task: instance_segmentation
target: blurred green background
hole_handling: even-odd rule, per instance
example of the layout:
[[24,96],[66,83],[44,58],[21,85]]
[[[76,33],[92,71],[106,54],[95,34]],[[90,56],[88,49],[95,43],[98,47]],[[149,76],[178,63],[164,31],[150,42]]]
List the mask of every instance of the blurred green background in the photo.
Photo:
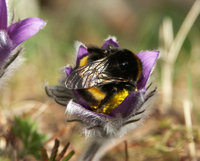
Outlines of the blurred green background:
[[[41,133],[48,134],[48,139],[64,129],[63,135],[58,135],[64,144],[70,140],[72,148],[76,151],[75,156],[71,159],[75,161],[83,149],[85,141],[84,137],[80,135],[79,129],[73,124],[68,125],[64,113],[65,109],[55,103],[47,97],[44,91],[44,84],[46,81],[50,84],[56,84],[61,76],[62,67],[68,64],[72,64],[75,58],[75,52],[74,43],[77,39],[87,45],[96,45],[100,47],[109,35],[116,36],[121,47],[130,49],[136,53],[142,50],[160,50],[159,30],[164,18],[169,17],[172,21],[175,36],[188,12],[194,2],[193,0],[142,0],[138,1],[124,0],[37,0],[11,0],[10,7],[14,9],[15,18],[40,17],[47,22],[47,26],[36,35],[24,43],[25,49],[24,56],[26,60],[22,67],[17,71],[1,93],[0,98],[0,109],[5,120],[15,115],[24,116],[29,116],[39,124],[38,128]],[[200,138],[199,133],[200,117],[198,100],[200,99],[200,44],[200,18],[198,18],[192,27],[182,47],[174,67],[173,80],[173,103],[168,113],[160,114],[161,106],[161,80],[162,64],[164,60],[161,52],[161,57],[155,69],[154,79],[159,91],[157,98],[154,105],[152,114],[142,126],[127,136],[129,156],[129,160],[140,161],[161,160],[172,161],[183,161],[190,160],[188,149],[188,140],[185,127],[183,109],[183,99],[187,98],[189,94],[192,95],[192,101],[193,105],[192,116],[193,125],[195,133],[194,138],[196,145],[197,155],[200,156]],[[124,160],[124,150],[122,142],[108,152],[102,160],[107,161],[117,161]],[[52,145],[51,140],[46,147],[51,149]],[[5,121],[4,125],[9,125],[10,121]]]

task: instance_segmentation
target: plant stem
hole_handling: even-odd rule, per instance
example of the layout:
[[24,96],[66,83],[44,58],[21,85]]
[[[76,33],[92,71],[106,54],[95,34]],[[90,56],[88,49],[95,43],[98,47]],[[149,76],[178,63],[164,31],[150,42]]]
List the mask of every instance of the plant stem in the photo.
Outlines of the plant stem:
[[90,161],[94,160],[94,157],[99,149],[102,147],[104,141],[94,140],[93,140],[87,148],[86,150],[81,157],[79,161]]
[[177,34],[173,42],[169,51],[169,60],[174,63],[176,60],[178,56],[180,50],[182,46],[184,41],[193,25],[200,13],[200,0],[196,0],[188,13]]
[[79,160],[80,161],[99,161],[102,156],[106,153],[109,148],[110,150],[110,146],[108,145],[112,144],[113,140],[114,139],[107,138],[103,138],[99,139],[97,138],[95,139],[91,142],[90,143],[88,146],[86,150],[83,154]]
[[[200,13],[200,0],[196,0],[187,15],[178,32],[175,38],[173,40],[173,32],[172,25],[170,21],[166,19],[164,21],[161,29],[160,36],[163,42],[163,60],[164,60],[163,64],[162,79],[163,107],[164,111],[166,111],[170,108],[172,104],[173,92],[173,73],[174,65],[184,41],[193,25]],[[169,42],[171,41],[172,43]]]
[[191,113],[192,103],[188,100],[184,100],[183,104],[184,110],[185,122],[188,134],[189,141],[188,146],[189,151],[191,159],[191,161],[197,161],[196,154],[196,152],[194,140],[192,130],[192,126]]

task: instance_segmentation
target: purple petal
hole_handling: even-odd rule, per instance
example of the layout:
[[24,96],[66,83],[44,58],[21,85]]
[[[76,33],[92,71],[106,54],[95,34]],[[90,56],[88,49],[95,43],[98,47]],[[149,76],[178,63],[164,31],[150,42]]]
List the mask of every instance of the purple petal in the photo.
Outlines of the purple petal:
[[6,29],[7,27],[7,10],[6,1],[4,0],[0,0],[0,29]]
[[65,73],[68,77],[72,71],[72,66],[66,66],[65,69]]
[[0,31],[0,65],[2,65],[5,60],[9,55],[12,49],[12,42],[9,37],[5,31]]
[[39,30],[43,28],[46,24],[42,19],[34,17],[30,18],[28,18],[11,25],[11,26],[8,27],[8,33],[10,37],[14,44],[13,49],[21,43],[37,33]]
[[107,45],[112,45],[116,47],[119,47],[119,45],[116,41],[116,38],[114,37],[109,37],[105,42],[102,47],[104,49],[105,49],[109,46]]
[[76,63],[77,66],[79,64],[81,59],[89,54],[87,50],[87,48],[82,45],[80,45],[78,51]]
[[73,92],[74,96],[78,99],[81,105],[85,107],[83,108],[90,109],[90,107],[91,103],[87,101],[83,98],[81,97],[77,90],[73,90]]
[[110,112],[109,116],[114,117],[118,115],[119,114],[123,117],[125,117],[129,115],[129,114],[133,112],[133,110],[138,110],[135,108],[138,108],[138,104],[143,100],[143,95],[144,97],[145,92],[144,90],[140,90],[142,91],[132,93],[128,95],[120,105]]
[[140,59],[142,63],[143,67],[143,71],[142,75],[139,80],[137,85],[138,89],[139,89],[145,88],[147,82],[149,78],[151,73],[156,61],[157,60],[159,55],[159,51],[143,51],[137,54],[137,55]]
[[101,116],[108,117],[110,116],[102,114],[95,112],[91,111],[90,107],[92,104],[92,103],[87,101],[82,97],[80,95],[78,92],[79,91],[73,90],[73,93],[74,95],[78,100],[80,104],[80,106],[87,110],[88,110],[93,113],[96,113],[94,114]]
[[98,121],[96,122],[100,121],[101,123],[102,119],[107,118],[110,118],[108,117],[110,116],[101,114],[94,112],[93,112],[85,108],[79,104],[75,103],[72,99],[71,102],[70,100],[66,108],[66,112],[71,115],[77,116],[80,120],[85,120],[89,122],[92,121]]

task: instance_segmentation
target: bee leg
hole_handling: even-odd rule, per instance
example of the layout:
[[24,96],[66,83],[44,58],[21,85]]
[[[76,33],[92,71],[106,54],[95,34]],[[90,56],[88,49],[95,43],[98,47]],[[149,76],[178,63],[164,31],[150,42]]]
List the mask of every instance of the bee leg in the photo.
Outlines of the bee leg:
[[111,91],[107,93],[106,97],[103,99],[98,107],[99,108],[95,111],[97,112],[101,112],[105,105],[117,92],[118,91],[116,87],[114,87]]

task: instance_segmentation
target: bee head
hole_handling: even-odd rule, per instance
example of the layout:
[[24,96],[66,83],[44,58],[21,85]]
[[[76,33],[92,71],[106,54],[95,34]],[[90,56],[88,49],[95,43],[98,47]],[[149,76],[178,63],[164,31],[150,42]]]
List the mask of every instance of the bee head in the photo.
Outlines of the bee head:
[[138,80],[141,73],[141,63],[139,59],[135,54],[130,51],[126,49],[123,49],[111,54],[113,55],[111,55],[109,58],[109,65],[107,69],[108,69],[109,73],[111,73],[113,77],[117,77],[126,80],[132,84],[132,83],[137,81]]

